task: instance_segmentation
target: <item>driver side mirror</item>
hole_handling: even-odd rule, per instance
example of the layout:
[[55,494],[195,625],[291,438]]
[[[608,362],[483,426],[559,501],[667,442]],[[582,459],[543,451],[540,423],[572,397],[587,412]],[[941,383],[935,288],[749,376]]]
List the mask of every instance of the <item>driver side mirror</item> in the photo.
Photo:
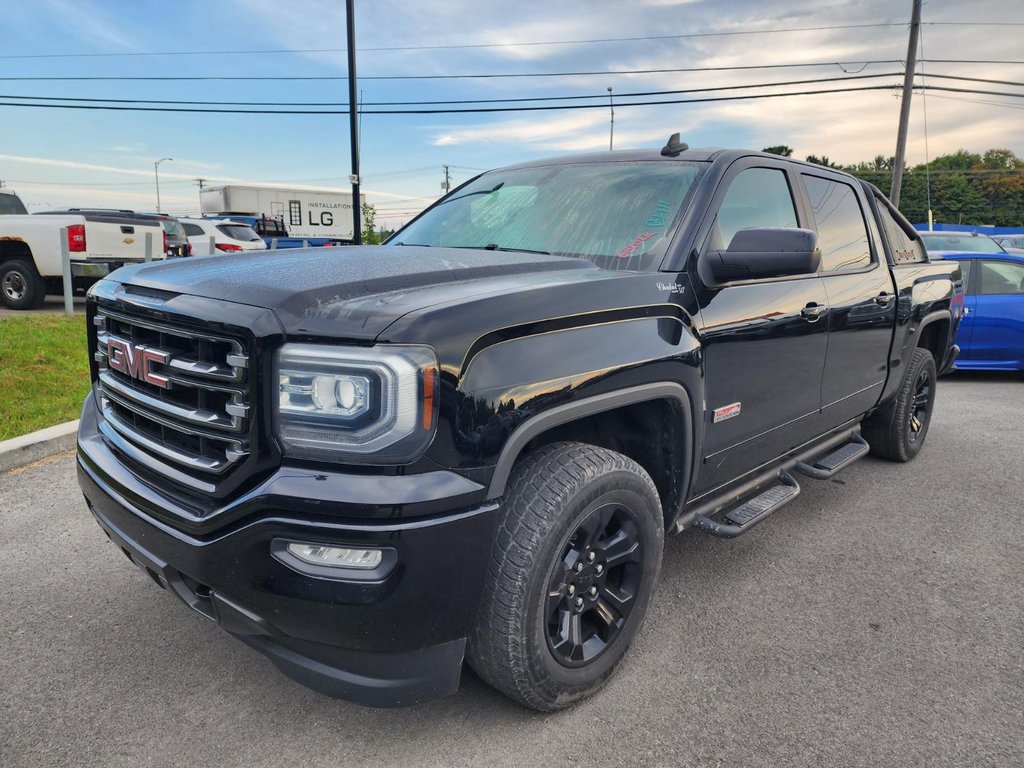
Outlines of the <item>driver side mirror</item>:
[[820,263],[821,255],[817,245],[817,234],[810,230],[794,228],[751,228],[737,231],[726,251],[708,251],[706,258],[711,271],[716,280],[723,282],[741,280],[774,278],[817,273]]

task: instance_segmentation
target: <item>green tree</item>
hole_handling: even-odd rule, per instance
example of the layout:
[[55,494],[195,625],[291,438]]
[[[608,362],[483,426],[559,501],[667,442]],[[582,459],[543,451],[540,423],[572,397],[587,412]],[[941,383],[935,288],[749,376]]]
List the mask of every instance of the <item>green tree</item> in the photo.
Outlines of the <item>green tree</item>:
[[382,239],[375,226],[376,212],[375,206],[367,202],[363,202],[361,206],[362,216],[362,244],[380,244]]
[[806,157],[806,162],[832,168],[837,168],[840,167],[833,164],[828,156],[823,156],[819,157],[816,155],[810,155]]
[[793,149],[787,145],[773,145],[762,149],[762,152],[778,155],[785,157],[792,157]]

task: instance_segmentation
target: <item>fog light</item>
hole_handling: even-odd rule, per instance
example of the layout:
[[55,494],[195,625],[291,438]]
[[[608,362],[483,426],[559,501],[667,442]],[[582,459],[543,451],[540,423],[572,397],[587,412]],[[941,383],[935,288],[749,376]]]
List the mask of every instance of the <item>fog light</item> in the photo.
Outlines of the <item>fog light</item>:
[[374,569],[381,564],[383,557],[382,551],[378,549],[363,549],[345,548],[303,543],[292,542],[287,545],[287,552],[302,561],[314,565],[361,569]]

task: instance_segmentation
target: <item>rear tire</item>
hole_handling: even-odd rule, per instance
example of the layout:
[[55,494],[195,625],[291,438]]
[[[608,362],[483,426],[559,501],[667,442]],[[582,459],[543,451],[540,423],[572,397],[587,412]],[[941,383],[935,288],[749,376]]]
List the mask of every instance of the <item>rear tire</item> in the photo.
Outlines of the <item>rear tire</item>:
[[908,462],[920,452],[927,434],[934,406],[937,377],[935,359],[926,349],[916,348],[896,396],[890,404],[864,421],[862,428],[862,434],[869,444],[873,455],[899,462]]
[[501,520],[488,568],[478,623],[468,642],[467,660],[482,679],[518,702],[541,711],[558,710],[597,691],[615,671],[641,625],[654,590],[661,563],[664,525],[658,492],[647,473],[633,460],[609,450],[578,443],[555,443],[537,450],[514,469],[502,507]]
[[0,301],[5,307],[15,310],[23,310],[39,308],[44,302],[46,293],[45,282],[40,276],[32,263],[24,260],[17,259],[0,263]]

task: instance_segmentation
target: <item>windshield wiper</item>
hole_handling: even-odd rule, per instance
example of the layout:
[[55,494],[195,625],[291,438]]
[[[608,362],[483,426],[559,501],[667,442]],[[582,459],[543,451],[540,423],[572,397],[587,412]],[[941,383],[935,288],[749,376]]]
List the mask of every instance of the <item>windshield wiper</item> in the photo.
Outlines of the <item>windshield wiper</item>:
[[543,255],[552,255],[550,252],[541,250],[535,250],[523,248],[508,247],[502,246],[496,243],[490,243],[482,247],[486,250],[509,252],[518,252]]
[[388,245],[399,246],[422,247],[432,247],[428,244],[411,243],[399,242],[395,242]]
[[435,207],[438,207],[445,204],[471,196],[478,195],[488,195],[497,191],[503,187],[505,183],[504,181],[497,183],[493,188],[486,190],[481,190],[470,192],[454,197],[442,200],[441,202],[437,203]]

